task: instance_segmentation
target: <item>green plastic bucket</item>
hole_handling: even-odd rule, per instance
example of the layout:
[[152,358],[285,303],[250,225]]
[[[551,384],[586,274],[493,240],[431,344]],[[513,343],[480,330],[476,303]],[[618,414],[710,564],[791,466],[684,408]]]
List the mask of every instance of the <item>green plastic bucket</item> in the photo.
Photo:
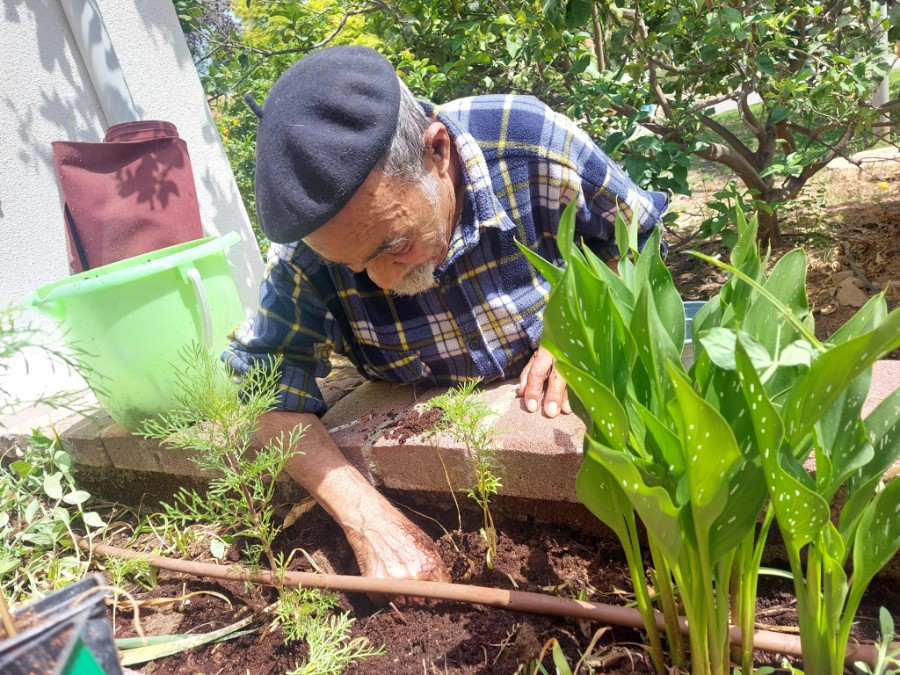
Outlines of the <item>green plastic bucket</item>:
[[240,240],[240,235],[234,232],[221,237],[207,237],[127,259],[69,277],[42,287],[27,297],[22,304],[57,320],[62,326],[63,338],[72,351],[78,369],[110,416],[129,430],[136,431],[144,420],[172,409],[179,391],[177,376],[185,367],[185,349],[198,343],[219,354],[224,347],[228,333],[243,319],[243,311],[224,251]]

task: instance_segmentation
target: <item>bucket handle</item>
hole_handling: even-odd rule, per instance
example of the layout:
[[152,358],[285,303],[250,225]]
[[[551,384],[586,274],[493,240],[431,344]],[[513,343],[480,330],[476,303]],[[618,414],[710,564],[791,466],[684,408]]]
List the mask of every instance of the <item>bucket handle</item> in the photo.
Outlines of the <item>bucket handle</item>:
[[181,272],[191,284],[194,290],[197,301],[200,306],[202,323],[203,347],[208,349],[213,346],[213,332],[212,321],[206,291],[199,272],[195,267],[191,266],[189,269],[181,268]]

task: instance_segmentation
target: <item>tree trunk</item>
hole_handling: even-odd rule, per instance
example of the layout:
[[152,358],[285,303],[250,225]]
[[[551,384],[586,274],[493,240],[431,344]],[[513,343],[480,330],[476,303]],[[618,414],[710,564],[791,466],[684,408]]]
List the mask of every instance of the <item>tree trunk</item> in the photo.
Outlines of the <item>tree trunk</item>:
[[781,246],[783,242],[779,228],[777,213],[773,210],[762,208],[757,210],[759,227],[758,232],[758,237],[761,243],[768,244],[774,247]]

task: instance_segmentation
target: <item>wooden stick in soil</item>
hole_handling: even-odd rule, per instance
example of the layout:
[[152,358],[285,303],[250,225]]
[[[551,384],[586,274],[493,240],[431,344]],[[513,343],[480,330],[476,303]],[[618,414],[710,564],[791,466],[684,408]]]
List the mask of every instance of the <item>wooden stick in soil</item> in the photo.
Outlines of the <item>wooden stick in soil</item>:
[[2,619],[2,624],[8,637],[14,637],[17,633],[15,626],[6,601],[5,595],[0,588],[0,619]]
[[[79,538],[79,546],[96,554],[131,560],[141,560],[159,569],[224,580],[248,582],[275,587],[280,581],[283,586],[326,589],[336,591],[411,597],[472,603],[501,608],[506,610],[576,618],[639,629],[645,626],[637,609],[564,598],[534,592],[512,591],[469,585],[423,581],[350,576],[289,571],[281,578],[266,570],[253,571],[237,566],[195,562],[136,552]],[[755,649],[802,657],[799,637],[755,629],[753,636]],[[878,655],[875,645],[852,644],[847,647],[845,663],[862,662],[874,665]],[[730,644],[741,645],[741,633],[739,627],[730,627],[729,635]],[[656,612],[656,621],[661,630],[665,627],[663,614]],[[687,620],[680,619],[680,632],[688,634]]]

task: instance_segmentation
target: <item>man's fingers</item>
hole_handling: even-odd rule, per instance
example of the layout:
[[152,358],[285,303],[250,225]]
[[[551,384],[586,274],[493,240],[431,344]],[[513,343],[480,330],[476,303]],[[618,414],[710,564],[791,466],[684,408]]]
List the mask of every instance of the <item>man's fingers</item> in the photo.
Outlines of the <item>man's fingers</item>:
[[552,418],[557,416],[563,409],[563,405],[566,399],[566,385],[564,380],[554,368],[551,371],[547,380],[546,391],[544,397],[544,412],[547,416]]
[[566,389],[562,406],[562,412],[567,415],[572,413],[572,409],[569,400],[568,393],[567,389]]
[[524,395],[526,382],[532,366],[535,357],[533,354],[520,374],[518,384],[516,388],[516,396],[521,397]]
[[523,393],[526,409],[530,412],[535,412],[540,409],[540,403],[544,396],[545,384],[552,370],[553,356],[545,349],[539,348],[532,359],[530,368],[526,378]]

